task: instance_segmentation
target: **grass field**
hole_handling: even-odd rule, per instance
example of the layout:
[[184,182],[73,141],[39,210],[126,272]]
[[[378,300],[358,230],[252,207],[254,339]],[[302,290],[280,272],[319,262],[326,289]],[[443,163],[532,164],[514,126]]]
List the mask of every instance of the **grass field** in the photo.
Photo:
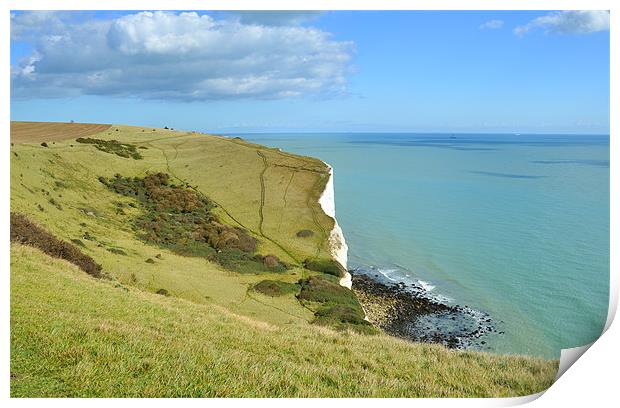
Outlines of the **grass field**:
[[[165,172],[199,190],[217,203],[216,213],[226,222],[246,228],[259,239],[259,253],[272,254],[293,265],[289,272],[274,274],[276,279],[294,282],[308,272],[298,266],[304,259],[315,256],[329,256],[323,231],[330,231],[334,221],[323,213],[317,202],[327,177],[326,166],[318,160],[291,155],[238,140],[187,132],[123,126],[114,126],[96,136],[101,139],[118,140],[138,146],[143,159],[135,160],[103,152],[88,144],[77,143],[73,140],[58,141],[46,148],[37,144],[13,144],[11,161],[11,210],[23,213],[65,241],[80,240],[86,253],[102,264],[104,271],[120,281],[153,292],[163,289],[176,296],[197,302],[213,302],[250,315],[265,315],[270,320],[280,323],[296,320],[311,320],[312,313],[293,299],[263,299],[247,290],[248,285],[273,277],[269,274],[237,275],[201,258],[184,257],[137,240],[131,222],[141,211],[130,206],[132,200],[110,191],[97,179],[101,176],[112,177],[117,173],[129,177],[142,177],[148,172]],[[295,234],[302,229],[317,231],[312,237],[300,238]],[[111,251],[122,251],[127,255],[115,255]],[[145,263],[150,258],[156,263]]]
[[[365,335],[333,331],[310,324],[318,307],[297,301],[292,284],[279,296],[270,296],[252,288],[264,279],[293,284],[316,273],[302,267],[305,260],[330,258],[326,237],[335,222],[323,212],[317,202],[329,175],[325,164],[316,159],[298,156],[235,139],[188,132],[114,125],[89,134],[80,124],[38,125],[11,136],[11,210],[22,214],[100,263],[109,280],[96,280],[63,261],[52,260],[36,250],[16,245],[11,248],[11,394],[17,396],[187,396],[367,396],[522,395],[539,391],[550,385],[557,367],[556,361],[455,352],[440,347],[407,343],[381,334]],[[144,213],[136,199],[118,194],[98,180],[118,176],[141,178],[158,172],[167,173],[175,184],[207,196],[216,206],[212,210],[223,223],[245,230],[258,241],[257,254],[275,256],[290,266],[285,272],[238,273],[201,257],[184,256],[138,238],[135,220]],[[98,145],[74,140],[85,135],[101,141]],[[57,129],[75,125],[77,130],[65,139],[70,132]],[[140,155],[122,155],[125,148]],[[311,235],[297,233],[303,230],[314,231]]]
[[511,396],[528,394],[548,388],[555,374],[556,364],[548,361],[469,352],[450,351],[440,346],[410,343],[383,335],[367,336],[350,333],[338,333],[315,326],[279,325],[237,314],[213,303],[203,304],[149,293],[113,282],[94,279],[67,262],[51,259],[34,248],[12,245],[11,253],[11,396],[52,396],[215,397],[320,397]]

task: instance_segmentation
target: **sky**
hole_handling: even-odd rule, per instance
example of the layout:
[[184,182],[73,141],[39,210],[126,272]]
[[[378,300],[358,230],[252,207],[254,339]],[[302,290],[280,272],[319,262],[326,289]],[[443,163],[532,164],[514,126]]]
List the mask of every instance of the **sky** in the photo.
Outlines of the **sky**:
[[605,11],[453,11],[214,12],[130,11],[32,12],[11,12],[11,120],[90,122],[156,126],[216,133],[272,132],[444,132],[609,134],[609,13]]

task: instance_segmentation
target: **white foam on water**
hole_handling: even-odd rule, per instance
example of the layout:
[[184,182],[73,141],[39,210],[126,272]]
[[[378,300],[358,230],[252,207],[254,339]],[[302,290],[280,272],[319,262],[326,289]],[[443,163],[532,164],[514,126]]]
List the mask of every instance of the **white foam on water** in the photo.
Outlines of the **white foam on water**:
[[437,302],[446,304],[455,302],[452,298],[442,294],[438,294],[433,292],[436,288],[435,284],[422,280],[414,278],[409,274],[400,269],[404,267],[398,266],[398,269],[394,268],[382,268],[372,267],[370,268],[377,271],[389,281],[398,283],[402,281],[410,284],[414,284],[416,288],[423,290],[425,296]]
[[439,294],[434,294],[433,297],[438,301],[441,303],[453,303],[454,301],[455,300],[447,296]]
[[417,280],[417,281],[422,288],[428,292],[434,291],[433,290],[437,287],[425,281],[419,280]]
[[396,282],[398,281],[390,276],[390,275],[398,271],[395,269],[385,269],[377,268],[377,271],[383,275],[386,278],[391,281]]

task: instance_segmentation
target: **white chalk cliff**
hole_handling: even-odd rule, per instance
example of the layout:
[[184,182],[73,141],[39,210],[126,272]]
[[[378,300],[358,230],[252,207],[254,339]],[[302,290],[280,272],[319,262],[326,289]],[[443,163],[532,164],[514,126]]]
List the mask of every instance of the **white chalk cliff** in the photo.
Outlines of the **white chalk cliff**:
[[[331,256],[336,260],[347,270],[348,245],[347,245],[342,230],[337,222],[335,212],[335,195],[333,177],[333,169],[329,164],[325,163],[329,169],[329,179],[321,196],[319,202],[324,212],[329,216],[334,219],[334,226],[329,235],[328,239]],[[351,289],[351,275],[347,272],[345,276],[340,279],[340,285]]]

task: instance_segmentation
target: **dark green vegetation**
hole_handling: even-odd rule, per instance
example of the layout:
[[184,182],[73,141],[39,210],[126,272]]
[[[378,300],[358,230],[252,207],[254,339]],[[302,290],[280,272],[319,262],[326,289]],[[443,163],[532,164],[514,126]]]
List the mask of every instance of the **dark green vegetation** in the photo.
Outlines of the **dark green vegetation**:
[[98,278],[103,277],[101,265],[97,264],[92,258],[82,253],[76,246],[63,241],[57,238],[42,228],[28,220],[24,215],[17,213],[11,212],[10,217],[10,241],[34,247],[53,257],[63,259],[72,263],[90,275]]
[[253,286],[253,290],[262,294],[273,297],[280,296],[293,293],[298,293],[300,289],[300,285],[281,281],[271,280],[264,280]]
[[135,221],[135,227],[140,238],[149,243],[155,244],[184,256],[204,257],[219,264],[228,269],[244,273],[254,273],[268,271],[283,272],[287,267],[273,255],[262,256],[254,253],[257,246],[257,240],[244,229],[223,224],[212,210],[216,205],[202,194],[186,186],[178,186],[171,183],[169,175],[164,173],[155,173],[142,178],[137,177],[129,178],[118,174],[113,178],[100,177],[99,181],[118,194],[134,198],[140,203],[144,211]]
[[143,158],[141,154],[137,150],[135,145],[124,143],[122,143],[117,140],[105,140],[86,137],[86,138],[81,137],[76,139],[77,142],[87,144],[93,144],[99,150],[103,151],[107,153],[115,154],[121,157],[134,159],[139,160]]
[[301,238],[305,238],[310,237],[315,234],[313,232],[313,231],[305,229],[306,230],[301,230],[296,233],[296,236]]
[[346,274],[346,270],[340,263],[333,259],[307,259],[304,263],[304,267],[310,270],[327,274],[332,275],[338,277],[342,277]]
[[71,239],[71,243],[72,242],[76,245],[81,247],[85,247],[84,243],[79,239]]
[[365,314],[361,305],[351,290],[347,288],[340,286],[337,279],[329,275],[317,275],[301,281],[301,290],[297,297],[303,304],[308,306],[315,310],[315,318],[314,323],[333,327],[340,330],[352,329],[357,332],[372,334],[378,332],[368,321],[364,320]]
[[124,250],[116,248],[106,248],[107,250],[108,251],[114,254],[121,255],[127,255],[127,254]]

